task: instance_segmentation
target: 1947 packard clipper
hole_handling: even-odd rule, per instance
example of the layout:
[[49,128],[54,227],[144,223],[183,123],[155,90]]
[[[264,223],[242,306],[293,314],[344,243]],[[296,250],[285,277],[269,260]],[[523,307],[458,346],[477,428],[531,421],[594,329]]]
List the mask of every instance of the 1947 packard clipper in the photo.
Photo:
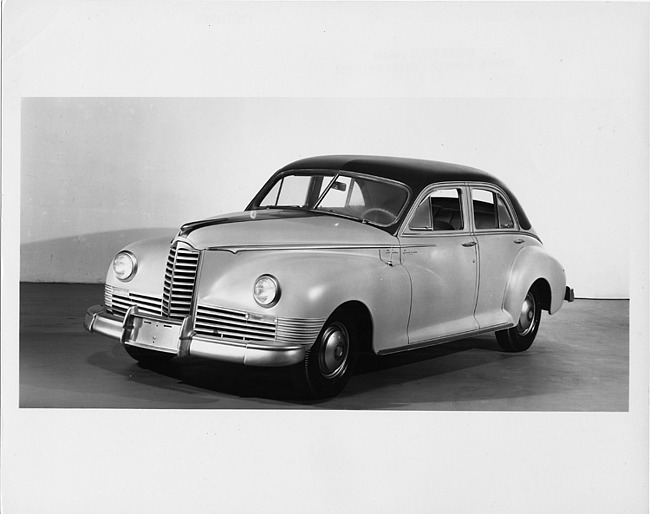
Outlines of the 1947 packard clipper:
[[128,353],[139,362],[148,363],[189,355],[256,366],[288,366],[309,395],[322,398],[340,393],[353,371],[360,349],[383,355],[493,332],[504,352],[520,352],[529,348],[537,333],[542,309],[554,314],[565,301],[573,301],[573,291],[566,285],[563,267],[545,250],[520,204],[503,183],[485,172],[464,166],[412,159],[358,156],[328,156],[303,159],[286,166],[272,176],[244,211],[184,224],[176,236],[132,243],[117,254],[107,274],[103,304],[89,308],[84,319],[86,330],[119,339]]

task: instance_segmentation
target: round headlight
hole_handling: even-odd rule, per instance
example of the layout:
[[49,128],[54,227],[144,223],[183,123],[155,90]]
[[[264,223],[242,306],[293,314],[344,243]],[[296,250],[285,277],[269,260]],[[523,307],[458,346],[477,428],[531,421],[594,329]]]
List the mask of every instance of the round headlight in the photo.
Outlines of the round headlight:
[[279,283],[276,278],[270,275],[262,275],[256,280],[253,291],[253,296],[258,304],[263,307],[272,307],[279,301],[280,295],[280,288]]
[[137,261],[133,253],[126,251],[122,251],[115,256],[113,263],[113,269],[117,278],[122,281],[127,281],[135,274],[137,267]]

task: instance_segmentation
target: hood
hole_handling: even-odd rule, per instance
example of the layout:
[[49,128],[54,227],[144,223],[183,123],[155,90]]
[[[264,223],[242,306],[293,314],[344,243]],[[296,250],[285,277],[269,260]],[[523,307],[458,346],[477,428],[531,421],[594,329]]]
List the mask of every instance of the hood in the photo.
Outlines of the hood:
[[181,229],[180,235],[198,249],[222,247],[230,248],[292,246],[379,246],[395,244],[395,238],[377,227],[352,220],[325,214],[286,210],[262,210],[228,214],[221,216],[184,225]]

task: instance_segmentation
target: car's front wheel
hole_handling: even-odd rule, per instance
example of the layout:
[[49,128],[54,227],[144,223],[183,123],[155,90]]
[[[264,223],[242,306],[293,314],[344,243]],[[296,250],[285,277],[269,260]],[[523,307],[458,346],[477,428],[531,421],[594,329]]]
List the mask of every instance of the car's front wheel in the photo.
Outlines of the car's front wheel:
[[353,321],[348,317],[341,315],[335,315],[327,321],[316,342],[306,353],[304,361],[294,368],[294,377],[298,386],[306,392],[310,397],[320,399],[335,396],[344,388],[353,372],[358,355],[358,345],[356,328]]
[[521,352],[527,350],[532,344],[536,336],[540,323],[542,307],[539,295],[536,289],[533,287],[528,292],[522,305],[520,314],[517,325],[510,329],[496,332],[496,337],[499,344],[504,351],[509,352]]

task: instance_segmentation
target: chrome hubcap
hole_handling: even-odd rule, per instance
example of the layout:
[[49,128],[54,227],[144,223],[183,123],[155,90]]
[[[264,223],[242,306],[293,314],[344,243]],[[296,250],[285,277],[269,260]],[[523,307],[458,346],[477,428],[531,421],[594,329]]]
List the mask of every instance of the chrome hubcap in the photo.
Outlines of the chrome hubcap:
[[329,378],[333,378],[343,373],[347,367],[347,362],[349,351],[349,336],[346,327],[339,323],[335,323],[328,327],[323,335],[319,356],[319,367],[324,377]]
[[535,319],[537,306],[533,295],[529,291],[522,305],[519,321],[517,327],[517,331],[519,335],[524,336],[528,335],[532,331],[534,330],[536,323]]

